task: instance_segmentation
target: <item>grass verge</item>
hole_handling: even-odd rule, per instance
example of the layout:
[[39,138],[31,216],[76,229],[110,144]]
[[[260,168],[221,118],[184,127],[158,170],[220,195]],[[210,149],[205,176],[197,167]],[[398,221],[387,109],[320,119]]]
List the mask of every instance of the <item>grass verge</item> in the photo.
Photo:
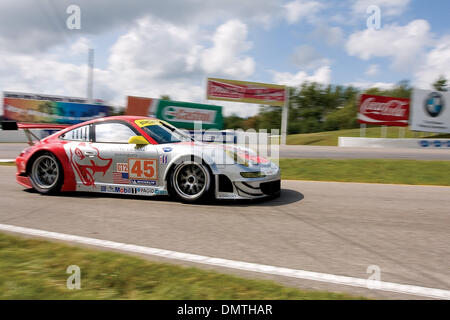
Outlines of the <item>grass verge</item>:
[[[324,132],[291,135],[287,136],[287,144],[292,145],[305,145],[328,146],[338,146],[338,137],[360,137],[360,129],[347,129],[345,130],[330,131]],[[450,137],[449,135],[435,135],[432,133],[420,132],[415,136],[415,132],[405,129],[405,138],[446,138]],[[368,127],[366,130],[366,138],[381,138],[381,127]],[[399,128],[395,127],[387,127],[387,138],[399,138]]]
[[355,159],[341,160],[325,159],[280,159],[280,165],[282,172],[282,179],[297,180],[329,181],[348,182],[383,183],[390,184],[432,185],[450,186],[450,161],[431,161],[409,160]]
[[[336,293],[300,290],[283,286],[271,281],[246,279],[191,267],[184,267],[163,263],[156,263],[128,255],[82,248],[48,241],[26,239],[0,233],[0,299],[175,299],[302,299],[355,299],[351,296]],[[66,286],[67,279],[70,275],[65,273],[68,265],[78,265],[81,270],[81,290],[69,290]]]
[[[282,172],[282,179],[293,180],[328,181],[397,184],[422,185],[431,185],[450,186],[450,168],[450,161],[401,160],[379,159],[347,159],[343,160],[327,159],[280,159],[280,165]],[[14,163],[0,163],[0,165],[14,166]]]
[[0,165],[7,166],[15,166],[15,162],[0,162]]

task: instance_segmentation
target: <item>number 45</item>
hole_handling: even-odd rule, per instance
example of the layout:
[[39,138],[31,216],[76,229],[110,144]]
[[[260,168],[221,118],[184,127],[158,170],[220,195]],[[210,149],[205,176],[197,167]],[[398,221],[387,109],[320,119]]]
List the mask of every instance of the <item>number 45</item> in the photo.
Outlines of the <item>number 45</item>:
[[129,169],[130,167],[129,175],[130,179],[136,178],[134,179],[157,180],[156,159],[129,159]]

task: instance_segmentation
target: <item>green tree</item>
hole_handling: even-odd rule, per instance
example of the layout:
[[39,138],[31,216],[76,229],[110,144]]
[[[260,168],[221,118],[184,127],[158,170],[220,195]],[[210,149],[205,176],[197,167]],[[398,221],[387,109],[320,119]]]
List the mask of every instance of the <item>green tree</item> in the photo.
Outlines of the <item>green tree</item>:
[[168,95],[162,94],[164,95],[160,95],[160,99],[163,100],[171,100],[170,96]]
[[224,129],[236,129],[243,128],[243,122],[245,119],[236,115],[237,114],[232,114],[232,115],[224,117]]
[[438,91],[447,91],[448,89],[448,80],[442,75],[433,83],[433,87]]

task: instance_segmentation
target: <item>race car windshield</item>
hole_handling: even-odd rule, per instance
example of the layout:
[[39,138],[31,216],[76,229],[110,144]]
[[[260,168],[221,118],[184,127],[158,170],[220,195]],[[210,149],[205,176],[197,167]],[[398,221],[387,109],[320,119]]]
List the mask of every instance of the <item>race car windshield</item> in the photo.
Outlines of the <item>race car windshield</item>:
[[175,143],[180,142],[188,142],[195,141],[191,137],[180,130],[174,127],[165,124],[161,122],[159,124],[144,126],[142,128],[147,134],[159,144]]

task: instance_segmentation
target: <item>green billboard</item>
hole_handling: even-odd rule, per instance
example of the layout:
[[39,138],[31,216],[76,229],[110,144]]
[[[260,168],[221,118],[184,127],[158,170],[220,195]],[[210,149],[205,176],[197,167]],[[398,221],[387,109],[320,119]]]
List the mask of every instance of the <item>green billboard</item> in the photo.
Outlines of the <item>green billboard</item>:
[[156,117],[159,119],[164,120],[179,128],[194,129],[194,122],[201,122],[202,126],[202,129],[214,129],[223,130],[223,123],[222,108],[221,106],[201,104],[166,100],[159,100],[156,112]]

